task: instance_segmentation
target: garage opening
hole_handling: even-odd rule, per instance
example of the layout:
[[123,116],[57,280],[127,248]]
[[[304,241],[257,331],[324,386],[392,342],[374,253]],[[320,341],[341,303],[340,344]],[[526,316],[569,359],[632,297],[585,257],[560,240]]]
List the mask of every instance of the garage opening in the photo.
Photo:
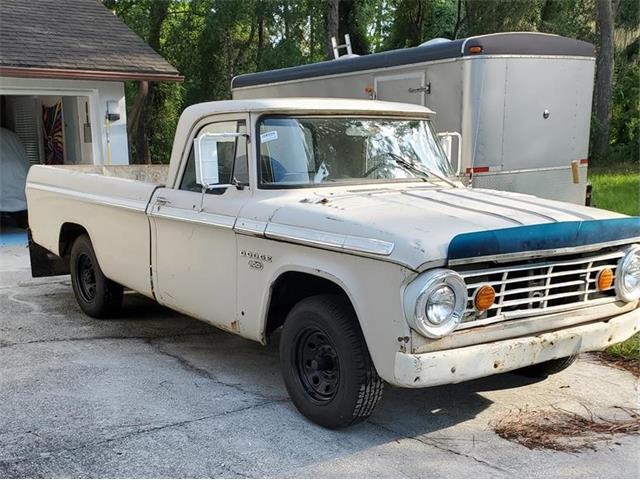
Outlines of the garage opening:
[[93,164],[93,138],[89,97],[83,96],[43,95],[0,95],[0,245],[26,244],[27,213],[26,200],[24,194],[27,173],[30,166],[34,164],[54,165],[59,164]]

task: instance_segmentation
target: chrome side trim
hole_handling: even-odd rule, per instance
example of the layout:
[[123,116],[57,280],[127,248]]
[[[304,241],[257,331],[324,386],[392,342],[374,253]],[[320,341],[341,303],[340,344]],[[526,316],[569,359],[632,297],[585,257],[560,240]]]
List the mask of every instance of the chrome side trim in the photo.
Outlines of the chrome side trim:
[[267,227],[267,222],[260,221],[243,218],[238,218],[235,223],[234,230],[236,233],[246,235],[263,237],[265,235],[265,231]]
[[329,233],[307,228],[269,223],[264,234],[268,238],[307,245],[332,249],[342,251],[388,256],[392,253],[394,246],[392,242],[348,235]]
[[209,213],[164,206],[154,206],[150,214],[151,217],[159,218],[197,224],[226,229],[233,229],[236,219],[232,216]]
[[635,243],[640,241],[640,237],[633,237],[614,241],[580,246],[555,249],[527,251],[514,253],[475,257],[449,260],[448,265],[452,266],[485,262],[494,261],[499,263],[503,263],[523,259],[529,260],[535,258],[563,255],[578,253],[582,253],[594,251],[609,247]]
[[47,185],[35,182],[27,182],[26,188],[54,193],[97,205],[119,208],[139,212],[145,212],[148,201],[138,201],[89,193],[58,187]]

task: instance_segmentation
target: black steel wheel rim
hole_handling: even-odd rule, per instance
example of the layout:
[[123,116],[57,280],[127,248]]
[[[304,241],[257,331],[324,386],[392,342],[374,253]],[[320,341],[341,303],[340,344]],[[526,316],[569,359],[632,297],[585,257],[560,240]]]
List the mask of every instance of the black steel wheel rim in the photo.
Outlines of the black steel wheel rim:
[[90,302],[94,300],[96,295],[96,277],[93,262],[90,256],[84,253],[79,256],[77,264],[77,270],[78,286],[81,296],[85,301]]
[[294,361],[301,384],[309,396],[319,403],[327,403],[333,399],[338,389],[340,378],[338,355],[332,343],[325,333],[316,328],[307,328],[298,335],[294,351]]

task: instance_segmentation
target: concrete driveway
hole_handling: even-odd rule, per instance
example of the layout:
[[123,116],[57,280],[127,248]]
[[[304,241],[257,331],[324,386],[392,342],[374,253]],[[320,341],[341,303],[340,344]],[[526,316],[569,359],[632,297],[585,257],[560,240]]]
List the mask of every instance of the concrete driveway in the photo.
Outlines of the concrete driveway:
[[507,374],[464,384],[423,390],[387,389],[382,403],[370,420],[346,431],[329,431],[305,421],[289,402],[278,368],[277,339],[266,348],[159,307],[137,295],[127,295],[122,318],[99,322],[83,315],[74,300],[68,277],[32,279],[28,269],[28,256],[25,247],[0,247],[0,477],[272,477],[639,477],[639,437],[619,436],[597,443],[596,449],[575,454],[544,450],[531,450],[497,436],[489,425],[516,409],[561,407],[580,411],[585,406],[597,415],[615,416],[615,406],[638,407],[637,381],[629,373],[602,365],[588,355],[566,371],[537,384],[517,375]]

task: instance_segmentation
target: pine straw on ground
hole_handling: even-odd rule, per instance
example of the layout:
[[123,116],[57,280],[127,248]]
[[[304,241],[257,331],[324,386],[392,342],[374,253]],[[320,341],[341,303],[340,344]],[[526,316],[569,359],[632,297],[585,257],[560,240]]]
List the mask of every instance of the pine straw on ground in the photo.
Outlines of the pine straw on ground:
[[619,356],[613,355],[605,351],[603,352],[597,352],[598,358],[604,363],[611,366],[619,369],[628,371],[636,377],[640,379],[640,360],[633,358],[624,358]]
[[553,411],[531,410],[520,410],[516,412],[511,412],[491,424],[494,431],[502,438],[516,442],[530,449],[544,449],[574,453],[588,449],[596,450],[596,442],[611,440],[615,435],[624,434],[640,434],[640,411],[619,407],[614,407],[620,410],[624,417],[623,419],[608,419],[595,415],[585,407],[588,414],[584,416],[554,406]]

